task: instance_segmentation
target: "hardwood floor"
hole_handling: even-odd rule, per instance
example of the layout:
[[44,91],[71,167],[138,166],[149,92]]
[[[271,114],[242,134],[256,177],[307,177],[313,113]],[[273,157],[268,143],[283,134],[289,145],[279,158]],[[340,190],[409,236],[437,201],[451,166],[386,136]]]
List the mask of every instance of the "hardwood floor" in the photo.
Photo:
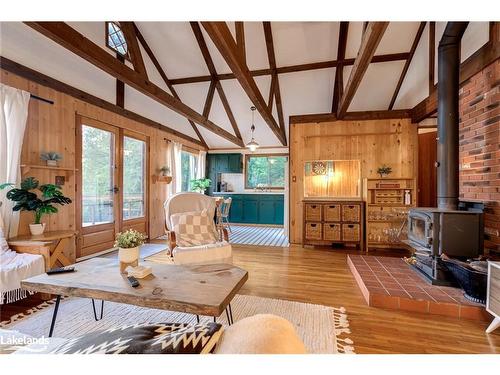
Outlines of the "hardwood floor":
[[[343,306],[347,309],[351,332],[349,336],[354,342],[356,353],[500,353],[500,331],[488,335],[483,332],[489,323],[448,318],[430,315],[374,308],[367,306],[346,263],[347,254],[357,252],[353,250],[339,250],[307,249],[294,245],[288,248],[239,246],[235,245],[233,253],[234,264],[249,271],[249,279],[240,292],[244,294],[314,303],[338,307]],[[33,296],[17,304],[1,306],[1,320],[41,302]],[[371,255],[398,255],[394,253],[372,252]]]

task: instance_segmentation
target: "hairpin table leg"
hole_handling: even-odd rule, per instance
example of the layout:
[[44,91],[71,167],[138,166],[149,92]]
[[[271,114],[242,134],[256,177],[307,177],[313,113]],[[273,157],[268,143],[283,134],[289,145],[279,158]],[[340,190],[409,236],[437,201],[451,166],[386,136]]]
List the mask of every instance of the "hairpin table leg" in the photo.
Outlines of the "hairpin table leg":
[[93,310],[95,321],[98,321],[102,319],[103,317],[104,304],[104,300],[101,300],[101,309],[100,318],[97,317],[96,306],[95,308],[95,303],[94,299],[91,299],[92,303]]
[[59,294],[56,299],[56,300],[53,313],[51,324],[48,337],[52,337],[53,332],[55,325],[57,315],[60,301],[61,297]]

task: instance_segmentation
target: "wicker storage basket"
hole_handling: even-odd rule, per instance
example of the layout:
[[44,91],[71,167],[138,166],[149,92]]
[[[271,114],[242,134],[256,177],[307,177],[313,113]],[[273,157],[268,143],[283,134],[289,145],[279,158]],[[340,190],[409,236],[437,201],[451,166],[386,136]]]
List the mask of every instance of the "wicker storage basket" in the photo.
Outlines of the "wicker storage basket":
[[306,239],[315,240],[321,240],[322,238],[322,227],[321,223],[306,223],[305,231],[305,235]]

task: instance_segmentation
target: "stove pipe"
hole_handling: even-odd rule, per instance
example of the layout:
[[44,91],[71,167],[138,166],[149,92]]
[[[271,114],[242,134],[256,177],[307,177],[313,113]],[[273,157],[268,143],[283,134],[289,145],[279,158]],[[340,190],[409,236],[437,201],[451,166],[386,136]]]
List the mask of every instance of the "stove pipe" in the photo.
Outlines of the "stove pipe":
[[456,210],[458,205],[459,189],[459,80],[461,39],[469,22],[448,22],[438,47],[438,118],[437,175],[437,196],[438,208],[443,209]]

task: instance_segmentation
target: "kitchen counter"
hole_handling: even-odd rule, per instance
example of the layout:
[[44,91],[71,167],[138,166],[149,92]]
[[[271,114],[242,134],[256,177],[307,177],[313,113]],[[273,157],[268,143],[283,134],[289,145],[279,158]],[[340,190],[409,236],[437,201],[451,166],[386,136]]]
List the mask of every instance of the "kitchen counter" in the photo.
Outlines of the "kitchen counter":
[[229,214],[229,221],[232,223],[264,224],[283,225],[284,221],[284,192],[270,192],[251,191],[247,192],[235,192],[213,193],[212,196],[227,197],[232,199]]

